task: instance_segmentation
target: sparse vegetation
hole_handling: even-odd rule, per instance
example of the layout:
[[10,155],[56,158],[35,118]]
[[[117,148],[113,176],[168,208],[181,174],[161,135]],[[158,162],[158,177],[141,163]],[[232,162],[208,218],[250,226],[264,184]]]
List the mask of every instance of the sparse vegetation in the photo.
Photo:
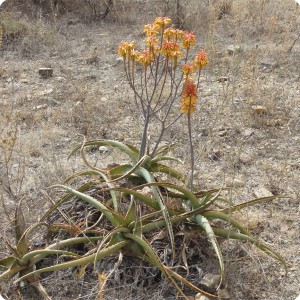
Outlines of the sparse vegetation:
[[[102,2],[110,7],[109,13],[99,21],[87,6],[84,18],[76,16],[76,0],[72,11],[71,6],[46,8],[40,16],[36,8],[29,11],[40,18],[36,20],[21,18],[13,12],[0,12],[1,16],[9,16],[25,30],[14,39],[7,39],[4,18],[0,19],[4,34],[0,71],[1,107],[0,127],[1,143],[1,215],[5,219],[0,226],[5,242],[0,246],[2,267],[19,266],[10,275],[31,272],[42,272],[38,277],[32,273],[26,285],[14,283],[17,277],[0,284],[0,295],[15,300],[20,292],[24,299],[39,298],[32,286],[38,289],[45,297],[100,299],[120,299],[129,296],[133,299],[162,299],[175,297],[166,280],[161,280],[159,269],[168,276],[172,273],[179,288],[186,294],[194,297],[196,293],[184,287],[175,272],[196,286],[211,293],[217,292],[198,285],[205,273],[219,273],[218,266],[225,269],[223,282],[232,299],[292,299],[297,296],[298,260],[299,176],[299,93],[297,89],[299,45],[298,39],[299,17],[295,16],[296,4],[253,0],[233,1],[157,1],[154,12],[153,2],[123,1]],[[198,93],[197,111],[193,114],[193,130],[191,134],[194,147],[195,171],[193,180],[194,192],[188,196],[190,185],[183,179],[191,175],[186,118],[180,118],[159,137],[161,123],[155,122],[148,126],[148,144],[142,154],[133,145],[139,146],[143,126],[134,102],[134,94],[124,79],[123,64],[117,60],[117,45],[126,36],[130,41],[139,37],[141,25],[162,14],[174,16],[174,22],[184,30],[191,29],[200,34],[198,47],[207,49],[210,61],[201,77]],[[43,273],[42,269],[69,266],[76,262],[73,255],[89,260],[106,248],[128,240],[136,241],[135,235],[149,227],[140,240],[143,249],[138,254],[124,243],[124,256],[111,256],[88,266]],[[211,213],[229,213],[226,227],[224,221],[208,219],[215,235],[226,229],[216,240],[217,245],[207,241],[191,214],[198,213],[205,217]],[[172,161],[162,169],[168,173],[157,172],[150,161],[158,158],[154,150],[157,138],[168,156],[179,158],[183,164]],[[251,246],[252,242],[282,261],[281,253],[291,266],[287,278],[279,266]],[[131,236],[116,242],[114,231],[109,220],[128,220],[121,227]],[[74,154],[66,161],[70,147],[80,143],[79,134],[84,134],[89,141],[77,148],[84,163]],[[52,67],[53,78],[41,79],[36,71],[42,67]],[[77,238],[96,239],[106,237],[110,244],[96,242],[76,244]],[[228,237],[234,233],[241,237],[246,232],[248,243],[233,243]],[[143,167],[156,181],[148,182],[135,171]],[[191,197],[198,202],[206,198],[211,206],[190,207]],[[264,199],[256,206],[243,207],[243,203],[253,197]],[[54,239],[76,243],[57,251]],[[68,192],[47,188],[67,177],[67,181],[57,187]],[[118,147],[135,153],[130,162]],[[173,107],[179,113],[182,87]],[[147,258],[150,265],[126,255],[130,254]],[[166,230],[153,228],[151,224],[163,226],[173,221]],[[34,257],[26,267],[21,266],[24,258]],[[172,248],[175,253],[174,268],[164,267],[172,265]],[[244,224],[237,230],[233,229],[235,224]],[[136,64],[136,71],[144,70]],[[100,202],[108,206],[100,209]],[[17,241],[15,246],[13,240],[15,232]],[[162,198],[162,207],[156,206]],[[100,233],[98,226],[107,231]],[[268,203],[262,203],[267,199],[274,199]],[[168,94],[162,93],[162,101]],[[46,211],[44,218],[39,217]]]

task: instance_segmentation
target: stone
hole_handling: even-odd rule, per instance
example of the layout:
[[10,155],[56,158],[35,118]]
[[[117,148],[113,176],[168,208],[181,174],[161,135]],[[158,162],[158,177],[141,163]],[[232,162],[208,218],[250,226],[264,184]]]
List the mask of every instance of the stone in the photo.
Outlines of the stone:
[[109,147],[105,146],[100,146],[99,148],[99,152],[105,154],[103,153],[107,153],[109,151]]
[[260,105],[254,105],[256,106],[252,106],[251,108],[255,113],[259,114],[268,113],[268,110],[266,106]]
[[224,76],[220,77],[216,80],[219,82],[224,82],[228,81],[228,77]]
[[201,285],[210,290],[215,290],[218,286],[220,282],[222,276],[210,273],[208,273],[201,279],[200,283]]
[[41,91],[40,91],[36,94],[39,96],[44,96],[52,93],[53,92],[53,88],[48,88],[48,89]]
[[234,180],[232,182],[232,186],[238,188],[244,187],[245,185],[246,184],[242,181],[238,179],[234,178]]
[[209,300],[211,299],[206,296],[200,293],[198,293],[197,295],[196,293],[195,300]]
[[239,161],[245,165],[250,165],[252,162],[252,156],[246,153],[241,153],[239,159]]
[[261,198],[266,197],[274,196],[273,193],[264,187],[259,187],[253,190],[255,191],[253,192],[255,197],[257,198]]
[[51,68],[40,68],[39,70],[39,74],[41,77],[46,79],[53,76],[53,69]]
[[43,105],[38,105],[33,109],[35,110],[39,110],[48,108],[48,105],[46,104],[41,104]]
[[218,132],[218,135],[222,137],[227,135],[227,131],[226,130],[222,130]]
[[221,299],[227,299],[229,300],[230,298],[230,296],[228,291],[225,287],[224,289],[219,289],[218,292],[218,297]]
[[241,52],[242,50],[241,46],[237,45],[229,45],[227,49],[227,53],[230,55],[233,55]]
[[247,137],[251,136],[252,134],[253,136],[254,130],[250,128],[246,128],[244,132],[244,136]]

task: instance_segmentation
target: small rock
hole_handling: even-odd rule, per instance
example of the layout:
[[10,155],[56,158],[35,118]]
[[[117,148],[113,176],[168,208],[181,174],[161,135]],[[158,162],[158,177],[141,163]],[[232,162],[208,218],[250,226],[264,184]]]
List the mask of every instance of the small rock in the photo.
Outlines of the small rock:
[[286,122],[282,119],[270,119],[272,120],[268,120],[267,123],[268,126],[283,126],[285,123]]
[[256,106],[252,106],[251,108],[254,112],[258,114],[267,113],[268,111],[268,110],[266,106],[258,105],[254,105]]
[[251,155],[250,155],[246,153],[241,153],[239,159],[239,161],[245,165],[250,165],[252,163],[252,159]]
[[245,137],[247,137],[251,136],[254,132],[254,130],[250,128],[246,128],[248,129],[245,129],[244,134]]
[[107,153],[109,151],[109,147],[105,146],[100,146],[99,148],[99,152],[102,153]]
[[225,287],[224,289],[219,289],[218,292],[218,297],[221,299],[230,299],[230,296],[228,291]]
[[221,278],[221,276],[220,275],[210,274],[212,273],[207,273],[202,279],[200,282],[200,284],[210,290],[215,289],[217,288],[220,282]]
[[227,131],[226,130],[222,130],[218,132],[218,135],[222,137],[227,135]]
[[48,108],[48,105],[46,104],[41,104],[43,105],[38,105],[33,109],[35,110],[39,110]]
[[203,295],[200,293],[198,293],[197,295],[196,293],[195,300],[210,300],[210,298],[206,297],[208,296]]
[[238,188],[244,187],[245,185],[245,183],[244,182],[240,180],[235,178],[232,183],[232,186]]
[[242,50],[241,46],[237,45],[229,45],[227,49],[227,52],[229,55],[233,55],[242,51]]
[[60,105],[61,103],[53,98],[49,98],[51,97],[47,98],[47,101],[49,105],[54,106]]
[[42,91],[40,91],[36,94],[39,96],[44,96],[52,93],[53,91],[53,89],[51,88],[47,89]]
[[228,77],[224,76],[220,77],[216,80],[219,82],[224,82],[228,81]]
[[256,188],[254,191],[254,194],[256,198],[260,198],[274,196],[269,190],[263,187],[258,187],[260,188]]
[[52,77],[53,73],[53,69],[51,68],[40,68],[39,71],[39,75],[43,78],[48,79],[46,78]]

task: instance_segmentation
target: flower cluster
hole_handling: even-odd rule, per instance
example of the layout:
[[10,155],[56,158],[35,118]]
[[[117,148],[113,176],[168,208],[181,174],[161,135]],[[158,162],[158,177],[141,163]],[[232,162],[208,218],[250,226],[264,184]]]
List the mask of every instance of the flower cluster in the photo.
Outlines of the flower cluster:
[[145,39],[144,40],[146,47],[140,51],[135,50],[135,42],[122,42],[119,46],[118,52],[124,61],[131,61],[133,65],[136,62],[142,64],[146,73],[149,66],[153,66],[157,67],[159,63],[165,63],[167,66],[161,69],[166,71],[169,67],[174,71],[176,70],[179,63],[180,57],[184,60],[181,64],[181,68],[183,75],[183,89],[181,105],[181,111],[188,114],[195,111],[197,94],[197,87],[194,82],[193,78],[195,71],[198,73],[198,83],[201,71],[208,63],[208,58],[205,50],[199,50],[196,54],[192,62],[187,61],[192,48],[196,45],[196,36],[194,31],[184,31],[172,27],[168,27],[171,23],[171,19],[167,17],[160,17],[155,19],[154,23],[148,24],[144,26]]
[[181,102],[181,112],[186,114],[190,114],[196,110],[196,106],[198,95],[197,88],[195,84],[191,79],[187,79],[185,82],[184,86],[183,95]]

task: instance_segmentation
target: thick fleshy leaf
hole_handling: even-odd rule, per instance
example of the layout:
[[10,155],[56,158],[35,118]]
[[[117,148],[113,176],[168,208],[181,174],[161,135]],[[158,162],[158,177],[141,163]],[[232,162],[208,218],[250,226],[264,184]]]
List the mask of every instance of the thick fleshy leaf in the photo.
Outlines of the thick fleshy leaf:
[[0,269],[4,269],[5,270],[11,268],[17,259],[16,257],[10,256],[5,258],[4,258],[0,260]]
[[[133,240],[142,247],[145,252],[150,259],[151,263],[159,269],[161,270],[161,271],[181,295],[186,299],[188,299],[183,292],[176,283],[166,270],[165,267],[160,260],[155,251],[147,241],[141,237],[138,236],[134,234],[129,233],[125,233],[124,235],[125,237]],[[145,255],[144,255],[140,258],[145,259]]]
[[206,233],[214,249],[219,261],[220,271],[221,276],[221,280],[220,284],[221,284],[225,274],[225,269],[223,257],[219,246],[214,232],[210,224],[207,219],[203,216],[199,214],[194,217],[196,223],[202,227]]
[[251,200],[234,206],[224,209],[221,210],[222,213],[228,214],[238,210],[258,204],[268,201],[275,200],[273,199],[286,198],[284,197],[274,196],[270,196],[268,197],[264,197]]
[[[138,159],[138,154],[130,147],[120,142],[112,140],[95,140],[93,141],[89,141],[84,143],[84,147],[97,146],[110,146],[116,148],[117,148],[129,156],[129,157],[133,163],[136,163]],[[75,148],[74,148],[69,156],[69,157],[73,155],[76,152],[81,149],[82,145],[80,145]]]
[[234,239],[238,240],[247,241],[253,244],[268,255],[272,257],[277,260],[284,265],[285,270],[287,273],[287,264],[284,258],[278,253],[272,249],[268,246],[264,244],[250,236],[240,233],[234,232],[230,230],[223,228],[216,227],[212,227],[214,232],[216,235],[221,237]]
[[164,173],[169,175],[174,178],[179,180],[183,180],[184,178],[184,176],[180,173],[174,169],[168,166],[162,165],[164,164],[156,163],[151,164],[151,166],[149,170],[150,171],[153,173]]
[[66,190],[76,196],[85,201],[103,213],[111,222],[113,224],[116,226],[120,225],[125,224],[125,221],[122,216],[115,211],[105,205],[94,198],[86,194],[80,192],[67,186],[61,185],[55,185],[51,187],[57,187]]
[[[74,196],[74,194],[70,192],[68,194],[57,200],[55,204],[47,210],[45,214],[41,217],[41,221],[45,221],[53,211],[55,211],[58,207],[72,199]],[[89,190],[95,186],[97,186],[100,184],[94,181],[88,181],[88,182],[84,184],[76,189],[77,191],[83,193]]]
[[[52,271],[75,267],[91,263],[96,259],[96,260],[100,260],[118,251],[129,243],[129,240],[123,240],[118,243],[106,248],[102,250],[96,255],[96,253],[91,254],[87,256],[70,261],[59,264],[44,268],[36,270],[25,275],[19,278],[15,281],[15,283],[19,282],[35,274],[39,274]],[[1,281],[1,277],[0,275],[0,279]]]
[[166,226],[170,240],[173,256],[174,258],[175,256],[175,247],[173,230],[172,225],[170,221],[170,217],[167,209],[164,203],[163,197],[159,189],[157,186],[153,186],[152,183],[155,183],[155,179],[151,173],[145,169],[141,167],[140,167],[134,172],[138,175],[142,177],[149,183],[151,183],[151,187],[153,195],[155,198],[159,206],[165,221],[166,221]]

